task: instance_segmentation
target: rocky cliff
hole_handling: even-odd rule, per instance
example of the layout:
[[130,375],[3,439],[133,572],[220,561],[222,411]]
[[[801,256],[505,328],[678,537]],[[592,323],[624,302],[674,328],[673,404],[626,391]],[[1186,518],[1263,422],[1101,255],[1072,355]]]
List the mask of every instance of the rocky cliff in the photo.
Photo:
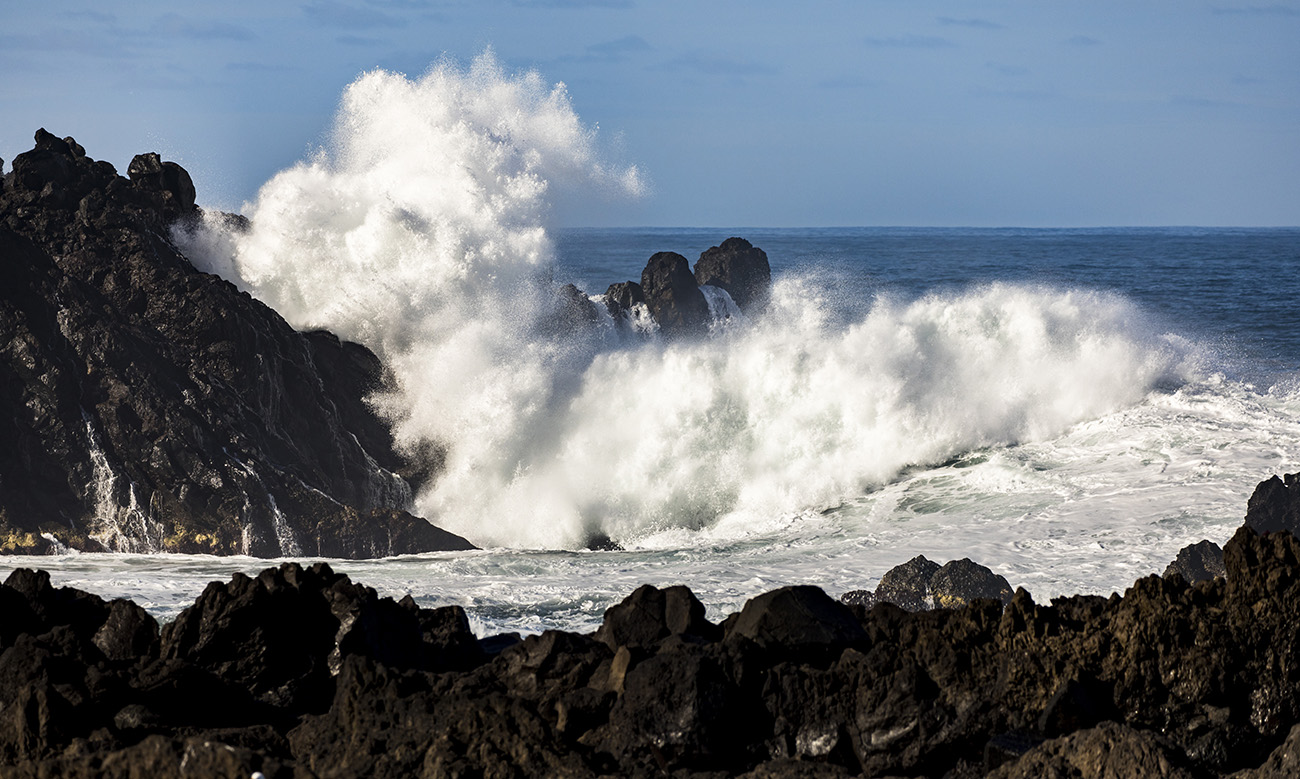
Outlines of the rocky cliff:
[[217,277],[197,271],[171,241],[172,228],[198,215],[194,185],[184,169],[153,154],[137,155],[122,178],[110,163],[92,160],[76,142],[40,130],[33,149],[16,157],[0,191],[0,537],[0,552],[39,553],[56,549],[360,557],[471,547],[467,542],[407,513],[412,489],[437,466],[436,453],[414,462],[395,451],[387,428],[365,401],[384,384],[382,366],[370,351],[325,332],[298,333],[271,309]]

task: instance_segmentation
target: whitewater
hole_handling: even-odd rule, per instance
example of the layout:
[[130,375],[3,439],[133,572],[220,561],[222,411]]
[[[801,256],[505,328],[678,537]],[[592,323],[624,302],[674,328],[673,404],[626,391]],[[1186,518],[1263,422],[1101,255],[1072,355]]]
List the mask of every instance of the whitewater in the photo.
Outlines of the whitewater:
[[[1075,592],[1109,593],[1163,568],[1183,544],[1229,538],[1257,481],[1296,468],[1300,428],[1294,274],[1277,273],[1300,258],[1297,231],[559,230],[552,225],[556,202],[649,196],[643,173],[612,158],[596,131],[580,122],[565,90],[532,73],[510,74],[488,53],[465,68],[443,61],[418,78],[374,70],[347,87],[328,141],[308,159],[274,177],[244,209],[252,227],[240,232],[221,219],[174,236],[192,261],[263,300],[299,329],[324,328],[374,349],[393,373],[394,388],[371,399],[407,451],[443,450],[445,469],[414,498],[412,510],[485,550],[330,564],[388,595],[412,594],[421,605],[463,604],[480,633],[594,628],[607,608],[642,583],[690,585],[717,620],[754,595],[784,584],[812,583],[832,593],[873,586],[887,569],[920,553],[939,562],[970,556],[1042,599]],[[630,328],[608,317],[580,326],[562,325],[567,281],[596,297],[610,283],[635,279],[649,254],[666,249],[694,257],[733,234],[747,237],[771,256],[775,278],[768,306],[746,318],[712,292],[719,319],[700,337],[667,338],[644,319]],[[57,583],[135,600],[166,619],[188,604],[208,581],[266,566],[255,559],[113,554],[0,559],[0,571],[23,565],[50,569]],[[586,551],[590,539],[608,536],[622,551]]]

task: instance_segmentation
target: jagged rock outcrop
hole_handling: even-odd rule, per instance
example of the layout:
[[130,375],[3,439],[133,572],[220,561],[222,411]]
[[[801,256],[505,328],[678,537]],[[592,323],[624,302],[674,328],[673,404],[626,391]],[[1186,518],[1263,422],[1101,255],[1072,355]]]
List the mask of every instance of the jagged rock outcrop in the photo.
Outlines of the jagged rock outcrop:
[[885,601],[869,609],[839,604],[814,587],[787,587],[755,597],[738,613],[712,624],[686,587],[642,587],[612,608],[594,636],[552,631],[521,640],[474,639],[459,608],[428,609],[384,598],[323,566],[288,565],[209,587],[192,607],[162,630],[133,608],[51,585],[44,574],[18,570],[0,591],[0,777],[179,775],[182,762],[216,776],[388,777],[470,775],[847,777],[852,776],[1040,777],[1051,776],[1279,777],[1292,775],[1300,729],[1300,539],[1289,533],[1259,534],[1245,526],[1224,547],[1226,576],[1198,582],[1146,576],[1121,595],[1060,598],[1040,606],[1022,589],[1007,603],[978,597],[962,607],[909,612]]
[[1225,575],[1223,550],[1213,541],[1203,540],[1195,544],[1188,545],[1179,551],[1175,560],[1170,563],[1163,575],[1165,579],[1175,575],[1181,576],[1186,582],[1193,583]]
[[1300,534],[1300,474],[1286,474],[1281,478],[1275,475],[1260,483],[1254,491],[1248,501],[1245,525],[1259,532],[1285,531],[1294,534]]
[[766,253],[743,238],[731,237],[718,246],[711,247],[702,253],[694,268],[694,275],[698,284],[718,287],[726,291],[742,312],[750,313],[759,309],[767,302],[771,285],[771,269]]
[[57,549],[239,553],[267,556],[302,554],[361,557],[471,546],[406,512],[414,482],[437,468],[436,452],[411,460],[395,451],[390,433],[364,399],[384,386],[382,367],[370,351],[325,333],[296,333],[275,312],[219,278],[197,271],[170,241],[170,230],[197,215],[193,182],[180,166],[148,153],[132,160],[126,180],[107,162],[91,160],[77,143],[40,130],[33,150],[17,156],[0,200],[0,441],[0,551],[30,553]]

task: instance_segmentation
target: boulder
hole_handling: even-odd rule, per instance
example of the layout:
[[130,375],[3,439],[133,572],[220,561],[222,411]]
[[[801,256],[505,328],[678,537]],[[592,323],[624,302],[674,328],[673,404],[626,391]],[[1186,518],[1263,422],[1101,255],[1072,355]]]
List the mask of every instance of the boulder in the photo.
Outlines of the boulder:
[[996,574],[990,569],[965,558],[960,560],[950,561],[934,572],[928,583],[934,608],[962,608],[975,598],[995,599],[1005,604],[1010,602],[1014,592],[1005,578]]
[[571,336],[593,328],[602,319],[597,305],[585,293],[573,284],[565,284],[556,290],[553,311],[549,319],[543,323],[543,327],[552,334],[563,337]]
[[626,677],[625,688],[609,712],[608,724],[594,731],[589,741],[622,763],[624,775],[640,773],[637,769],[658,767],[666,774],[678,768],[693,767],[702,768],[734,760],[746,740],[746,724],[749,718],[741,706],[740,690],[717,661],[697,648],[658,654],[632,667]]
[[914,558],[889,570],[883,576],[875,592],[876,601],[892,603],[908,611],[919,611],[931,608],[933,604],[930,589],[930,580],[941,566],[919,555]]
[[603,623],[595,635],[613,651],[624,645],[634,649],[651,647],[670,635],[684,635],[706,640],[720,638],[718,629],[705,619],[705,607],[685,586],[676,586],[660,589],[650,585],[642,585],[619,604],[606,610]]
[[677,336],[704,331],[710,320],[708,304],[692,274],[686,257],[673,252],[661,252],[652,256],[643,270],[641,286],[647,307],[663,333],[669,336]]
[[1177,575],[1181,576],[1188,584],[1223,576],[1225,573],[1223,549],[1210,540],[1203,540],[1197,543],[1186,546],[1179,551],[1175,560],[1170,563],[1163,574],[1164,579]]
[[834,600],[818,587],[806,585],[783,587],[748,600],[739,615],[727,628],[726,641],[746,639],[761,647],[779,651],[798,652],[807,650],[838,649],[866,640],[866,634],[847,606]]
[[151,152],[135,156],[128,167],[128,174],[132,183],[141,191],[158,194],[161,212],[167,222],[194,215],[196,206],[196,192],[191,177],[185,169],[172,161],[163,161],[157,153]]
[[865,609],[869,609],[875,605],[877,601],[874,592],[870,590],[859,589],[845,592],[840,597],[841,602],[851,606],[859,606]]
[[630,312],[634,305],[647,303],[641,285],[633,281],[614,283],[608,287],[603,299],[609,314],[617,320],[628,317]]
[[711,247],[702,253],[694,268],[694,275],[698,286],[711,285],[725,290],[743,313],[749,313],[761,309],[769,299],[771,282],[771,269],[766,253],[743,238],[730,237],[719,246]]
[[94,634],[92,641],[110,660],[129,661],[155,653],[158,647],[160,631],[157,621],[141,607],[129,600],[117,599],[109,603],[109,612],[104,622]]

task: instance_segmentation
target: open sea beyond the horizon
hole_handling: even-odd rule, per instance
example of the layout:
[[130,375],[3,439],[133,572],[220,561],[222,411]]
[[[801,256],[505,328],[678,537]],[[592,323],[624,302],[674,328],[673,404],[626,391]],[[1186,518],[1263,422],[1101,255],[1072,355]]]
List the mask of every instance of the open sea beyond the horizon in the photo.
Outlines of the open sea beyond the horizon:
[[[500,428],[475,428],[451,444],[475,458],[417,501],[416,512],[484,547],[482,551],[329,563],[387,596],[412,595],[422,605],[462,604],[479,634],[595,629],[605,610],[643,583],[689,585],[717,621],[759,593],[787,584],[815,584],[832,594],[874,586],[888,569],[919,554],[937,562],[969,557],[1030,591],[1039,603],[1063,594],[1120,592],[1140,576],[1161,573],[1180,548],[1206,538],[1222,545],[1239,525],[1256,483],[1300,466],[1300,229],[1165,228],[1029,229],[895,228],[621,228],[559,230],[550,236],[545,272],[596,297],[611,283],[637,279],[651,253],[674,250],[690,259],[735,235],[767,251],[773,273],[773,301],[759,317],[721,322],[694,344],[610,337],[566,352],[549,342],[522,342],[510,376],[521,388],[482,401],[506,418]],[[206,582],[273,564],[249,557],[73,554],[49,557],[0,557],[0,575],[18,566],[47,568],[56,584],[134,600],[165,620],[193,601]],[[436,354],[447,393],[479,391],[501,377],[449,348]],[[580,551],[584,534],[607,533],[622,551]]]

